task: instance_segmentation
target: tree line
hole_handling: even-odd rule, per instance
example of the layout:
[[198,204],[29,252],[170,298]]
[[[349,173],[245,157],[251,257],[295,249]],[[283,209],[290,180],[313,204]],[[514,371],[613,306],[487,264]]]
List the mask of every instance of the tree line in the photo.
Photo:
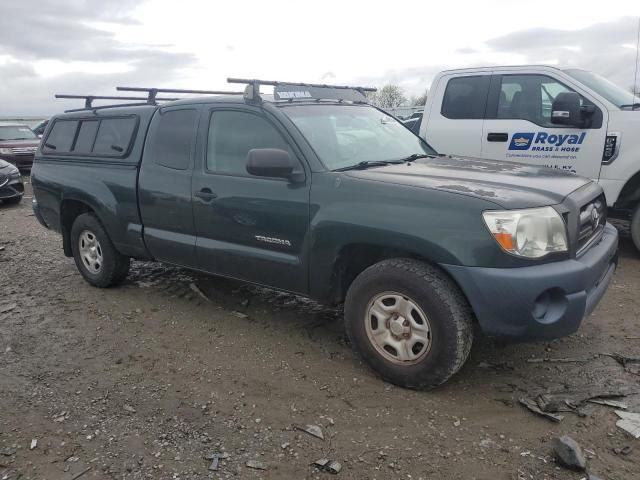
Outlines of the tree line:
[[397,85],[392,84],[388,84],[379,89],[379,90],[368,95],[369,101],[374,105],[384,109],[388,109],[403,106],[411,106],[413,107],[424,106],[426,103],[428,92],[426,88],[422,95],[407,97],[403,88]]

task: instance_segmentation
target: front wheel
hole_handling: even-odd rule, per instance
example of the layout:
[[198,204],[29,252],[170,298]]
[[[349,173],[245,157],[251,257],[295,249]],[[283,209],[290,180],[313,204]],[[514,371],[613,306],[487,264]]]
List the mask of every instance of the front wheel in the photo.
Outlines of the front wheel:
[[467,359],[473,339],[472,312],[466,300],[455,283],[439,270],[423,262],[401,258],[382,261],[368,268],[359,275],[350,286],[345,303],[345,320],[347,333],[355,349],[369,365],[387,381],[408,388],[433,388],[445,382],[459,370]]
[[94,286],[103,288],[119,284],[125,279],[129,271],[130,259],[117,251],[98,219],[93,214],[85,213],[76,218],[71,229],[71,244],[73,256],[78,269],[87,282]]

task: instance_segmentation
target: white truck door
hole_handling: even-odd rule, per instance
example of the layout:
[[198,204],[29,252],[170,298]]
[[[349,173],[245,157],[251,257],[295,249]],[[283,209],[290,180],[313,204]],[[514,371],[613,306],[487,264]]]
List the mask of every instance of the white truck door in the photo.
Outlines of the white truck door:
[[481,157],[483,121],[489,89],[490,79],[490,74],[474,74],[443,75],[439,79],[435,88],[433,98],[429,99],[430,108],[424,108],[428,115],[427,121],[423,121],[421,131],[429,144],[440,153],[477,157]]
[[492,77],[486,117],[484,123],[482,138],[482,157],[489,159],[503,160],[540,165],[571,172],[597,181],[599,177],[606,134],[607,118],[607,110],[596,105],[580,91],[582,108],[594,110],[590,117],[590,122],[581,127],[551,124],[551,108],[554,98],[561,92],[577,91],[561,81],[545,73],[520,73],[498,74],[494,73]]

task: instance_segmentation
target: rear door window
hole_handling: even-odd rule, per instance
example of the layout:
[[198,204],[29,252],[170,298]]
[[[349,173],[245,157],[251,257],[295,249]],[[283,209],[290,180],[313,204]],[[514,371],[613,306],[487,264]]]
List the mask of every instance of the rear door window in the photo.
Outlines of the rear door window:
[[484,118],[490,81],[490,76],[485,75],[481,76],[469,76],[453,78],[448,81],[443,100],[441,114],[449,119],[482,119]]
[[43,149],[45,152],[56,153],[62,153],[70,151],[73,143],[78,125],[78,120],[56,120],[43,145]]
[[169,168],[179,170],[185,170],[189,168],[196,129],[196,123],[198,111],[194,109],[166,110],[158,113],[158,122],[149,142],[150,156],[156,164]]
[[116,156],[121,156],[125,154],[130,144],[136,125],[136,118],[114,118],[110,119],[101,119],[93,149],[93,154],[98,154]]

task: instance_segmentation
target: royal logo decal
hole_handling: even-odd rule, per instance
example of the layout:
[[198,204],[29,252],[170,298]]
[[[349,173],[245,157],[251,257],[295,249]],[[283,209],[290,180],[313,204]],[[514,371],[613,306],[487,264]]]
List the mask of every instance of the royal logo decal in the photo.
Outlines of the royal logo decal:
[[512,137],[508,149],[509,150],[555,151],[565,151],[576,152],[580,150],[576,145],[581,145],[584,141],[586,137],[586,132],[579,134],[557,134],[542,131],[537,133],[531,132],[524,132],[515,133]]

